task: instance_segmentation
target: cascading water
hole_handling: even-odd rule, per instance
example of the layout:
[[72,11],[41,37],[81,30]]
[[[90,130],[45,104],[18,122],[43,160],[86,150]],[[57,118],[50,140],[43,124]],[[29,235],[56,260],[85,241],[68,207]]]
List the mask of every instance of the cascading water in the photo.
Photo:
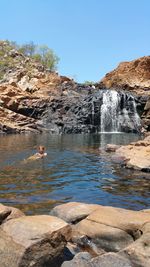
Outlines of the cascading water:
[[101,120],[101,132],[112,132],[133,131],[131,130],[136,131],[138,132],[141,127],[141,121],[136,109],[136,105],[134,97],[131,95],[123,92],[119,92],[112,90],[104,90],[102,93],[102,103],[100,112]]

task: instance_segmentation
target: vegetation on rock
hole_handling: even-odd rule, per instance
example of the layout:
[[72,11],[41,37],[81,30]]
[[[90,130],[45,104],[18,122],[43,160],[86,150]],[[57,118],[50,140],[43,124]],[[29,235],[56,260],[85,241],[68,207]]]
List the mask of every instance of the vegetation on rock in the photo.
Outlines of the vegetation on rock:
[[20,66],[18,65],[23,65],[21,66],[28,68],[26,69],[32,70],[32,66],[37,63],[43,65],[44,68],[50,71],[53,71],[57,69],[57,66],[59,59],[52,49],[45,45],[40,46],[36,45],[32,42],[21,45],[19,45],[15,42],[7,41],[9,40],[3,41],[1,39],[0,44],[0,79],[3,79],[5,73],[9,70],[14,70]]

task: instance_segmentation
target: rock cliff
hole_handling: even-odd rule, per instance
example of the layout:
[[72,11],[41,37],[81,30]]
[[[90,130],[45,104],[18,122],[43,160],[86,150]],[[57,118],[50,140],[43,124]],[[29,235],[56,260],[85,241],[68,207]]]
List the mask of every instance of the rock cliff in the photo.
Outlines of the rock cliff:
[[[17,50],[8,43],[0,41],[0,133],[10,133],[37,132],[48,131],[52,133],[88,133],[100,131],[104,128],[101,124],[101,107],[103,103],[103,90],[98,89],[121,89],[117,99],[108,94],[109,102],[116,100],[112,106],[116,105],[120,115],[119,124],[118,128],[124,131],[139,131],[140,127],[134,127],[134,123],[128,123],[123,119],[124,113],[128,112],[131,117],[129,122],[134,121],[134,117],[135,106],[137,106],[138,111],[143,120],[143,125],[150,131],[150,107],[149,98],[150,92],[149,88],[150,82],[150,57],[146,57],[127,63],[121,63],[117,69],[106,75],[102,81],[93,85],[79,84],[67,77],[61,76],[56,72],[51,72],[43,67],[39,62],[37,62],[32,58],[24,55]],[[123,109],[126,102],[130,112]],[[127,95],[121,92],[127,89]],[[135,105],[134,98],[130,93],[135,94]],[[105,128],[109,128],[112,123]],[[111,107],[107,105],[108,110]],[[114,109],[110,111],[113,113]]]
[[138,96],[144,108],[144,111],[142,115],[143,123],[150,131],[150,56],[145,56],[140,58],[139,58],[130,62],[124,62],[120,63],[118,67],[112,71],[106,74],[104,78],[101,80],[99,84],[101,88],[105,88],[112,89],[112,88],[120,90],[124,90],[132,92],[134,95]]

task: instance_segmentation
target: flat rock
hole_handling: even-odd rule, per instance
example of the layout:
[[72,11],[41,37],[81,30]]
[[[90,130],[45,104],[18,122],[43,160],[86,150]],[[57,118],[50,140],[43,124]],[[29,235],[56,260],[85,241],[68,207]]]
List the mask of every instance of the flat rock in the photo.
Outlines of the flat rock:
[[148,172],[150,171],[150,143],[149,139],[144,139],[144,140],[132,143],[131,144],[126,146],[122,146],[116,150],[116,155],[123,156],[124,156],[126,163],[126,167],[143,171]]
[[[44,267],[48,265],[53,267],[57,266],[57,262],[61,255],[66,244],[66,239],[68,239],[70,235],[71,229],[69,225],[61,219],[54,217],[46,215],[40,215],[38,216],[25,216],[15,219],[10,220],[3,224],[1,227],[5,234],[11,238],[11,242],[9,243],[9,247],[10,253],[15,253],[17,259],[17,263],[14,267],[30,267],[28,266]],[[9,260],[12,255],[8,256],[7,250],[1,245],[0,252],[1,258],[5,258],[5,267],[10,267],[10,262]],[[20,246],[13,252],[14,243]],[[1,238],[5,239],[5,235],[4,237],[0,237]]]
[[99,256],[91,260],[90,264],[92,264],[89,266],[94,267],[133,267],[133,266],[130,261],[130,260],[115,253],[110,253],[112,252],[108,253],[107,253],[101,256]]
[[[93,221],[92,220],[84,219],[76,225],[74,227],[73,236],[80,235],[78,236],[86,235],[92,241],[88,243],[88,247],[90,244],[91,250],[96,251],[98,251],[98,249],[102,249],[105,251],[112,251],[114,252],[119,251],[127,246],[133,242],[133,238],[126,232],[118,228],[109,226],[104,224]],[[97,250],[95,248],[96,245]]]
[[121,230],[125,231],[133,236],[136,235],[136,231],[140,229],[146,222],[150,222],[150,214],[146,212],[138,211],[134,211],[120,208],[116,208],[107,206],[100,206],[96,211],[90,214],[87,218],[87,220],[98,223],[117,228]]
[[69,223],[74,223],[79,221],[85,218],[99,207],[101,205],[92,204],[88,204],[77,202],[71,202],[57,206],[51,210],[50,215],[52,215],[60,218]]

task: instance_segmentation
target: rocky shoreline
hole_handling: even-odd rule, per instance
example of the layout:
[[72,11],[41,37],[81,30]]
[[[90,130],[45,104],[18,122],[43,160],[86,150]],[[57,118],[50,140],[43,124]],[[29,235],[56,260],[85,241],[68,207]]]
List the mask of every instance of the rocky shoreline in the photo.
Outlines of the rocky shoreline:
[[43,215],[27,216],[17,209],[0,204],[0,252],[1,258],[0,263],[0,267],[10,267],[10,262],[12,267],[25,267],[29,266],[42,267],[83,267],[109,266],[112,267],[150,267],[150,210],[135,211],[112,207],[75,202],[71,202],[57,206],[50,211],[50,215]]
[[128,145],[122,146],[112,144],[108,144],[105,149],[106,153],[107,152],[115,153],[113,155],[113,159],[120,161],[124,164],[125,167],[131,169],[146,172],[150,172],[150,135],[147,136],[136,142],[133,142]]

